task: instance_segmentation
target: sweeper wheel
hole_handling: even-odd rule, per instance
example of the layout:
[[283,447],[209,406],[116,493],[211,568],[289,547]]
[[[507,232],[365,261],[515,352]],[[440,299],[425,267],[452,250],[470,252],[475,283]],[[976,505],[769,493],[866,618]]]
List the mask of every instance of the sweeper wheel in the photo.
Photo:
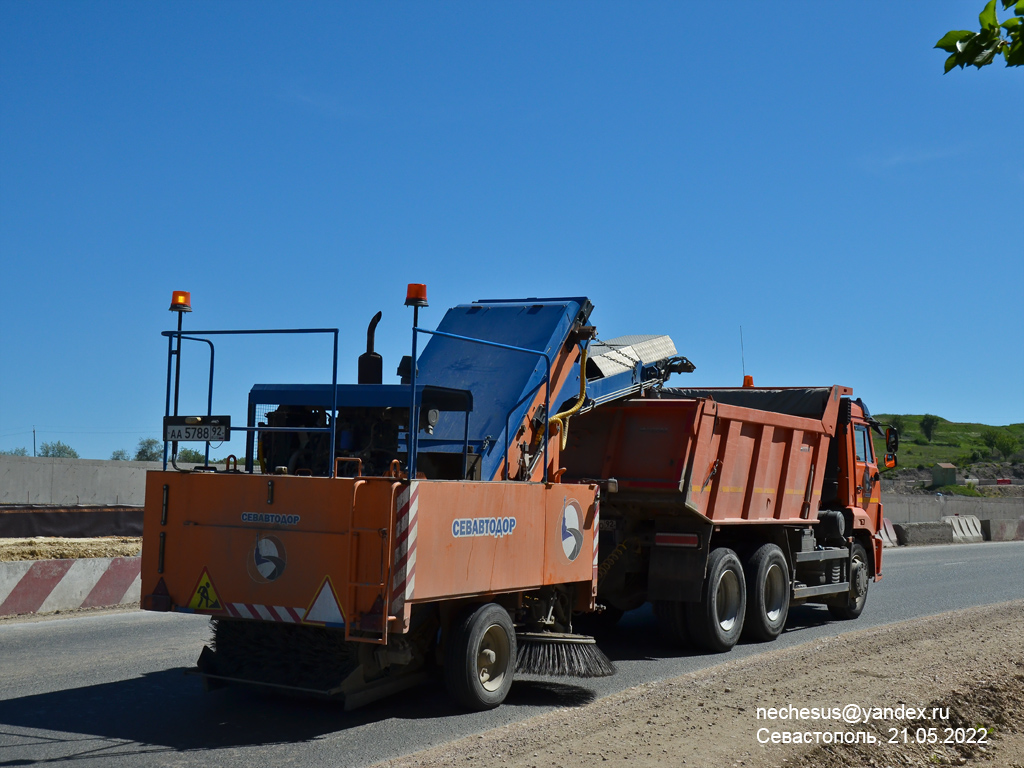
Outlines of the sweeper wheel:
[[516,655],[516,637],[511,618],[505,609],[493,602],[468,608],[452,626],[445,648],[444,676],[448,691],[457,702],[468,709],[480,711],[496,707],[504,701],[512,684]]

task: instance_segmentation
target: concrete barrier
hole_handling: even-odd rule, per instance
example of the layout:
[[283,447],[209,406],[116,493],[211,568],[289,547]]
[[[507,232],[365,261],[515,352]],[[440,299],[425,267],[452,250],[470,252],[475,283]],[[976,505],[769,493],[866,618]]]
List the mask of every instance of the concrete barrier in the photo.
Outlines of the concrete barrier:
[[899,524],[893,523],[893,528],[896,535],[897,542],[899,546],[908,546],[908,538],[906,530],[904,526]]
[[1024,541],[1024,516],[1017,520],[981,520],[980,522],[983,535],[986,541]]
[[939,521],[942,517],[972,515],[982,520],[987,519],[994,520],[998,519],[1017,520],[1024,516],[1024,497],[1000,498],[987,498],[956,496],[940,496],[930,495],[908,496],[883,493],[884,516],[888,518],[895,524]]
[[962,518],[965,526],[972,537],[977,542],[985,541],[981,528],[980,521],[975,515],[969,515]]
[[953,526],[948,523],[940,521],[938,522],[931,522],[909,523],[902,526],[904,531],[907,545],[911,546],[933,544],[954,544]]
[[0,456],[0,503],[9,504],[78,505],[83,504],[120,505],[144,505],[145,474],[149,470],[162,469],[162,462],[106,461],[96,460],[9,456]]
[[57,560],[0,562],[0,615],[21,614],[131,604],[140,601],[141,585],[141,557],[117,557]]
[[979,543],[984,540],[979,520],[974,516],[948,516],[942,518],[942,522],[950,525],[952,529],[954,543]]
[[899,540],[893,525],[891,521],[887,518],[883,518],[883,526],[879,532],[883,542],[883,547],[894,547],[899,546]]

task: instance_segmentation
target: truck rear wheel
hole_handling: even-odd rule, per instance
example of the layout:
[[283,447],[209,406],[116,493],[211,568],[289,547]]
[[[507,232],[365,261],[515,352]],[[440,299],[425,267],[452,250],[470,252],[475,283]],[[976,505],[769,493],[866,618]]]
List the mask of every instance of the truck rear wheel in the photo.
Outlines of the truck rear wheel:
[[484,710],[496,707],[504,701],[511,686],[516,660],[516,641],[514,628],[508,612],[497,604],[490,603],[472,607],[464,612],[452,628],[446,644],[444,667],[445,682],[449,692],[458,703],[471,710]]
[[746,592],[743,568],[736,553],[730,548],[717,548],[711,552],[708,561],[705,580],[702,586],[700,603],[687,603],[687,623],[692,638],[696,645],[713,652],[727,652],[738,642],[742,630],[746,608]]
[[840,596],[837,602],[828,605],[829,612],[835,618],[843,620],[851,620],[859,617],[865,606],[870,579],[869,566],[866,550],[860,542],[854,542],[852,546],[850,574],[849,573],[850,591],[844,596]]
[[744,625],[744,635],[752,639],[764,642],[775,640],[783,630],[787,619],[790,600],[790,580],[788,566],[782,551],[777,545],[768,543],[761,546],[748,559],[745,565],[747,593],[747,604]]

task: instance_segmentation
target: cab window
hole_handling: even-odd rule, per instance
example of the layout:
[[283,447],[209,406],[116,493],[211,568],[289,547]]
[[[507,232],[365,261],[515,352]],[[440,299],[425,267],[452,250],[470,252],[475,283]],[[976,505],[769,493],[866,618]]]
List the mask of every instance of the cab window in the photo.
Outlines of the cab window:
[[855,425],[855,439],[856,457],[858,461],[869,463],[873,462],[872,448],[869,430],[866,426]]

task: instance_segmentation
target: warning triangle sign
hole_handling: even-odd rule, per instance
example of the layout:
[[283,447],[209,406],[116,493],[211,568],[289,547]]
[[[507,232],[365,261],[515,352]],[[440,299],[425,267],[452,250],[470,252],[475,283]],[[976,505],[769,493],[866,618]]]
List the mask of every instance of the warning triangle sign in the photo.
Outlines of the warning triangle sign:
[[326,575],[303,619],[305,623],[314,623],[328,625],[337,625],[344,624],[345,618],[332,583],[330,577]]
[[204,568],[186,608],[199,612],[219,612],[223,610],[219,597],[206,568]]

